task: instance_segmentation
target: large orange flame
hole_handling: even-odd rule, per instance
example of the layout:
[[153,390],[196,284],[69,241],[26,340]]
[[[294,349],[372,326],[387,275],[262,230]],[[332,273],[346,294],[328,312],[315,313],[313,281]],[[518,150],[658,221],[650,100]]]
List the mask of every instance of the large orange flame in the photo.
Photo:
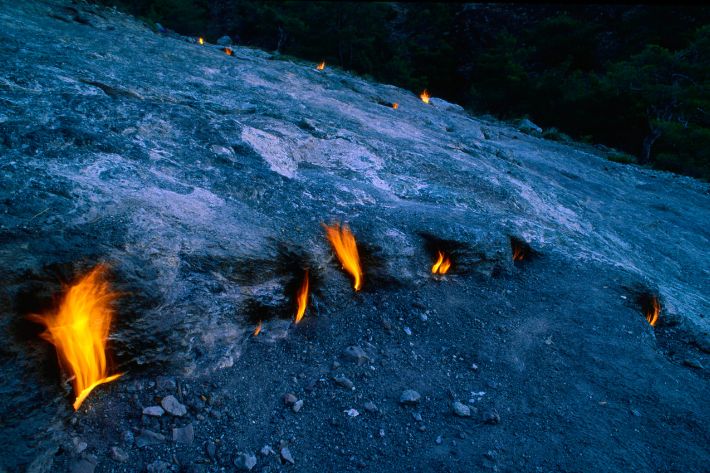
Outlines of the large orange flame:
[[438,251],[438,256],[437,260],[432,267],[431,272],[434,274],[438,274],[443,275],[447,273],[451,266],[451,262],[447,255],[445,255],[442,251]]
[[392,103],[392,108],[396,110],[397,109],[398,109],[399,104],[395,102],[396,103]]
[[262,321],[259,321],[253,333],[253,336],[257,336],[261,333],[262,329]]
[[325,65],[325,61],[323,61],[317,65],[316,68],[318,70],[324,70],[326,63]]
[[200,45],[204,45],[204,39],[201,37],[198,38],[198,42]]
[[355,291],[359,291],[362,285],[363,275],[360,263],[359,256],[354,236],[347,225],[341,226],[337,223],[331,226],[324,225],[329,240],[334,250],[344,269],[352,275],[354,279],[354,287]]
[[233,50],[230,48],[229,47],[225,47],[223,50],[228,56],[232,56],[233,54]]
[[430,95],[427,89],[424,89],[420,95],[420,98],[423,102],[428,104],[430,99]]
[[297,312],[295,316],[295,323],[297,324],[301,321],[305,314],[306,309],[308,300],[309,286],[309,274],[307,269],[304,274],[304,278],[301,286],[297,295],[297,306],[298,304]]
[[78,282],[69,287],[60,304],[58,311],[41,315],[32,315],[31,318],[45,325],[47,329],[40,336],[55,345],[62,367],[72,375],[74,391],[76,396],[73,406],[76,411],[93,389],[99,385],[117,379],[121,374],[109,375],[105,350],[113,312],[111,304],[119,295],[113,292],[105,279],[106,265],[99,264]]
[[651,326],[655,327],[658,322],[661,307],[657,297],[652,296],[648,305],[646,309],[646,313],[645,315],[648,322]]

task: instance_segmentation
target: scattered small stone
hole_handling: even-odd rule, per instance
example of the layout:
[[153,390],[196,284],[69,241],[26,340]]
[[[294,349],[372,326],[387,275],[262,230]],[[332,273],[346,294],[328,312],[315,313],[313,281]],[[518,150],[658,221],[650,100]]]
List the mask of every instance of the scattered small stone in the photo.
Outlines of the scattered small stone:
[[143,429],[139,435],[135,440],[136,445],[140,448],[146,446],[159,444],[165,441],[166,439],[164,435],[145,429]]
[[422,417],[420,413],[416,412],[413,412],[412,415],[415,421],[420,422],[422,421]]
[[304,404],[304,402],[303,400],[299,400],[295,402],[292,407],[293,412],[297,412],[296,413],[300,411]]
[[143,409],[142,413],[149,416],[158,417],[162,416],[165,412],[163,408],[159,406],[150,406]]
[[211,441],[207,441],[205,444],[205,452],[208,456],[210,459],[214,459],[216,454],[216,447],[215,443]]
[[695,369],[700,369],[700,370],[704,369],[703,365],[701,364],[699,360],[693,358],[691,359],[685,359],[683,362],[684,365]]
[[437,445],[441,445],[443,443],[443,439],[441,435],[437,436],[437,437],[435,441]]
[[74,437],[73,440],[74,445],[76,454],[81,454],[88,446],[87,442],[81,441],[78,437]]
[[130,431],[124,431],[122,435],[122,440],[125,445],[130,446],[134,443],[134,434]]
[[129,458],[127,454],[120,448],[116,446],[115,446],[110,449],[111,454],[111,458],[116,461],[122,463],[128,461]]
[[238,470],[247,471],[251,471],[257,463],[257,459],[255,455],[251,453],[238,453],[234,460],[234,464]]
[[191,423],[186,426],[172,429],[172,437],[174,442],[178,443],[182,443],[187,445],[191,445],[194,439],[194,431],[193,424]]
[[404,332],[408,335],[412,335],[412,332],[410,328],[408,327],[404,327]]
[[354,386],[353,382],[346,377],[344,376],[337,376],[333,378],[333,379],[336,384],[342,387],[347,389],[352,390]]
[[93,462],[88,459],[84,458],[76,461],[72,464],[70,469],[71,473],[93,473],[96,467],[96,462]]
[[496,424],[500,423],[500,416],[497,411],[496,409],[490,409],[486,411],[485,411],[483,415],[483,421],[487,424],[495,425]]
[[426,430],[426,426],[424,424],[420,424],[418,428],[419,431],[421,432],[425,432]]
[[284,404],[287,406],[290,406],[294,405],[297,401],[297,397],[292,393],[285,393],[283,397]]
[[471,416],[471,412],[470,408],[466,405],[458,401],[457,401],[452,404],[452,407],[454,414],[460,417],[469,417]]
[[284,447],[280,449],[280,454],[282,461],[283,462],[287,462],[293,464],[295,464],[295,462],[292,455],[290,451],[287,447]]
[[348,361],[355,362],[359,365],[361,365],[371,361],[371,360],[365,352],[360,346],[348,346],[343,352],[343,358]]
[[407,405],[415,405],[419,403],[421,398],[420,394],[416,391],[410,389],[406,389],[401,395],[400,400],[400,404]]
[[478,365],[476,363],[472,363],[471,366],[471,370],[476,371],[479,369]]
[[147,465],[147,473],[171,473],[171,464],[167,462],[161,460],[157,460]]
[[379,431],[379,435],[380,437],[384,437],[385,435],[385,431],[384,429],[380,429]]
[[177,400],[172,394],[163,398],[161,402],[161,405],[164,410],[172,415],[177,416],[181,416],[186,415],[187,411],[186,407]]
[[172,377],[158,376],[156,379],[156,383],[157,389],[162,390],[166,390],[175,391],[177,388],[176,380]]
[[488,450],[484,455],[486,458],[492,461],[495,461],[497,457],[497,452],[493,451],[494,450]]
[[269,445],[265,445],[260,451],[261,455],[266,456],[268,456],[276,453],[275,452]]
[[631,409],[631,413],[636,417],[640,417],[641,415],[641,413],[636,409]]
[[359,411],[353,408],[343,411],[350,417],[355,417],[359,416]]
[[333,370],[337,370],[341,365],[338,361],[334,361],[331,368]]
[[378,411],[378,409],[376,405],[372,402],[367,402],[364,404],[364,408],[367,412],[372,413],[377,413]]

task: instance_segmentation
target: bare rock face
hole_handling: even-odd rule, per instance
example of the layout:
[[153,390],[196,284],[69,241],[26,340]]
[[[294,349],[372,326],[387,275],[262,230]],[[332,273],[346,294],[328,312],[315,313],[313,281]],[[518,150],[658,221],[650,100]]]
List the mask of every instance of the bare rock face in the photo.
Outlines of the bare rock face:
[[[117,443],[150,471],[166,471],[178,466],[148,453],[194,442],[205,446],[213,464],[230,464],[233,453],[290,435],[300,437],[288,444],[315,471],[327,464],[300,432],[314,431],[313,442],[331,443],[344,418],[352,432],[365,432],[357,422],[387,418],[367,431],[379,440],[411,433],[409,426],[389,425],[391,409],[419,402],[419,394],[396,397],[404,387],[427,385],[427,408],[445,414],[456,397],[438,391],[458,382],[457,395],[481,389],[493,369],[500,375],[480,407],[505,404],[487,397],[508,396],[510,409],[486,412],[480,421],[511,445],[539,423],[545,432],[570,432],[539,411],[539,400],[549,395],[558,418],[587,409],[605,409],[600,437],[585,416],[574,421],[575,438],[564,438],[571,460],[552,464],[545,458],[560,439],[532,447],[544,451],[522,466],[513,458],[500,469],[599,469],[591,458],[607,458],[602,441],[618,440],[635,455],[608,454],[618,471],[660,468],[654,455],[640,467],[625,462],[661,451],[668,457],[694,441],[692,452],[706,452],[708,420],[704,400],[710,305],[708,300],[710,196],[707,185],[689,178],[607,161],[597,149],[583,144],[552,142],[496,120],[475,117],[436,97],[427,106],[411,91],[366,80],[332,67],[320,72],[308,64],[248,48],[233,47],[234,54],[150,27],[116,10],[61,0],[30,0],[0,5],[0,315],[0,367],[5,382],[0,398],[0,433],[5,439],[0,471],[90,470],[92,462],[59,456],[56,425],[84,427],[91,418],[97,432],[124,432],[125,438],[92,438],[87,451],[102,452],[101,471]],[[45,373],[57,360],[52,347],[27,328],[27,315],[49,310],[66,283],[100,262],[111,264],[111,284],[120,294],[108,344],[113,370],[157,381],[155,387],[129,388],[129,376],[98,387],[74,414],[56,375]],[[363,290],[356,293],[324,236],[322,223],[347,222],[358,240],[364,274]],[[304,426],[271,432],[252,431],[254,445],[231,439],[228,425],[263,426],[276,406]],[[400,466],[435,471],[445,468],[424,443],[426,435],[393,441],[417,452]],[[304,320],[294,329],[293,293],[306,267],[311,270],[313,294]],[[644,319],[634,291],[654,293],[662,303],[661,322],[653,329]],[[656,409],[654,426],[628,423],[618,404],[633,397],[644,413]],[[453,429],[433,422],[470,422],[448,414],[432,420],[422,413],[432,441]],[[228,391],[232,409],[216,406],[208,391],[243,381],[251,384]],[[322,367],[344,357],[338,385],[327,376],[288,363]],[[395,464],[383,447],[357,458],[341,445],[336,456],[355,465],[376,454]],[[297,415],[283,408],[281,393],[295,392],[307,404]],[[348,417],[342,410],[374,400],[381,413]],[[453,258],[449,274],[431,276],[438,250]],[[700,469],[698,455],[689,460],[677,456],[662,467]],[[256,346],[269,355],[238,367],[244,350]],[[272,460],[295,463],[287,447],[278,447]],[[265,348],[285,340],[290,344],[275,355]],[[544,390],[552,377],[576,375],[557,380],[557,390]],[[320,405],[323,399],[340,399],[342,405]],[[229,448],[215,442],[225,430]],[[376,443],[370,438],[357,445],[363,450]],[[579,449],[597,445],[593,455]]]

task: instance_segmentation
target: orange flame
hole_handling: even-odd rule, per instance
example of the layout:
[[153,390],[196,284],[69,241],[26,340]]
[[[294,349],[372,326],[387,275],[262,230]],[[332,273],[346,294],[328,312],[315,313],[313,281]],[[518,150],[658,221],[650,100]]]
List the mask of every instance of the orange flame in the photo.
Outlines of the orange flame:
[[653,296],[650,301],[650,303],[646,309],[646,313],[645,316],[649,324],[653,327],[655,327],[659,319],[660,309],[661,309],[660,304],[657,297]]
[[295,323],[297,324],[301,321],[305,314],[306,309],[308,300],[309,284],[309,277],[308,270],[306,270],[304,276],[302,284],[297,295],[297,301],[298,307],[297,312],[295,316]]
[[354,279],[354,287],[355,291],[360,291],[362,284],[363,275],[360,263],[359,256],[354,236],[347,225],[341,226],[337,223],[331,226],[324,225],[329,240],[334,250],[344,269],[352,275]]
[[398,109],[399,104],[397,103],[392,103],[392,108],[396,110],[397,109]]
[[113,312],[110,304],[119,296],[110,287],[104,276],[107,269],[107,265],[99,264],[78,282],[68,288],[57,312],[30,316],[34,320],[46,325],[46,330],[40,336],[55,345],[61,364],[73,377],[73,385],[76,398],[73,406],[76,411],[93,389],[99,385],[117,379],[122,374],[108,375],[107,362],[105,350]]
[[201,37],[199,37],[198,40],[198,44],[203,45],[205,44],[203,43],[205,43],[203,38]]
[[232,56],[233,54],[233,50],[231,48],[227,47],[226,46],[223,50],[228,56]]
[[512,258],[513,256],[513,261],[520,261],[524,260],[525,254],[524,249],[519,245],[514,245],[513,248],[513,253]]
[[451,262],[449,258],[442,252],[438,250],[438,257],[431,270],[432,274],[438,274],[443,275],[447,273],[451,266]]
[[253,333],[253,336],[257,336],[261,333],[262,329],[262,321],[259,321]]
[[325,61],[323,61],[317,65],[316,68],[318,70],[324,70],[325,66]]
[[424,89],[420,95],[420,98],[423,102],[428,104],[430,99],[430,95],[427,89]]

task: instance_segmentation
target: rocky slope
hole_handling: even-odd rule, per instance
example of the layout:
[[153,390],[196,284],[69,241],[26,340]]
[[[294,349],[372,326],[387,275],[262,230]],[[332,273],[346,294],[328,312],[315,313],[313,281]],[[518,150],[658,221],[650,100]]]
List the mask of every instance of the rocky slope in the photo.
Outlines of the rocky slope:
[[[410,92],[253,49],[234,47],[231,57],[217,46],[156,34],[138,21],[112,10],[59,1],[1,2],[0,9],[0,259],[4,272],[0,301],[3,347],[0,356],[5,383],[0,399],[4,454],[0,467],[36,471],[218,470],[251,461],[250,454],[269,444],[276,454],[258,454],[255,470],[469,471],[483,467],[504,471],[702,471],[709,462],[708,319],[710,198],[707,185],[684,177],[613,163],[592,147],[547,141],[498,122],[476,118],[439,99],[426,105]],[[95,391],[78,413],[70,413],[70,394],[61,390],[53,349],[40,339],[25,315],[49,308],[61,284],[101,261],[110,263],[115,286],[123,292],[111,344],[124,378]],[[321,223],[348,221],[363,252],[365,288],[356,295],[334,260]],[[304,265],[310,267],[315,287],[304,323],[290,325],[292,288]],[[145,416],[141,411],[172,393],[189,408],[185,416]],[[638,296],[657,294],[662,302],[661,324],[652,329],[644,319]],[[435,280],[429,272],[435,248],[448,250],[455,259],[451,274]],[[510,236],[528,242],[536,256],[518,264],[512,263]],[[297,412],[283,405],[282,394],[293,391],[306,405]],[[414,388],[423,396],[414,406],[400,405],[400,394]],[[359,346],[368,355],[351,364],[346,346]],[[472,417],[452,415],[455,400],[467,405]],[[264,333],[251,337],[256,321],[264,319]],[[288,448],[296,464],[278,456],[280,447]]]

